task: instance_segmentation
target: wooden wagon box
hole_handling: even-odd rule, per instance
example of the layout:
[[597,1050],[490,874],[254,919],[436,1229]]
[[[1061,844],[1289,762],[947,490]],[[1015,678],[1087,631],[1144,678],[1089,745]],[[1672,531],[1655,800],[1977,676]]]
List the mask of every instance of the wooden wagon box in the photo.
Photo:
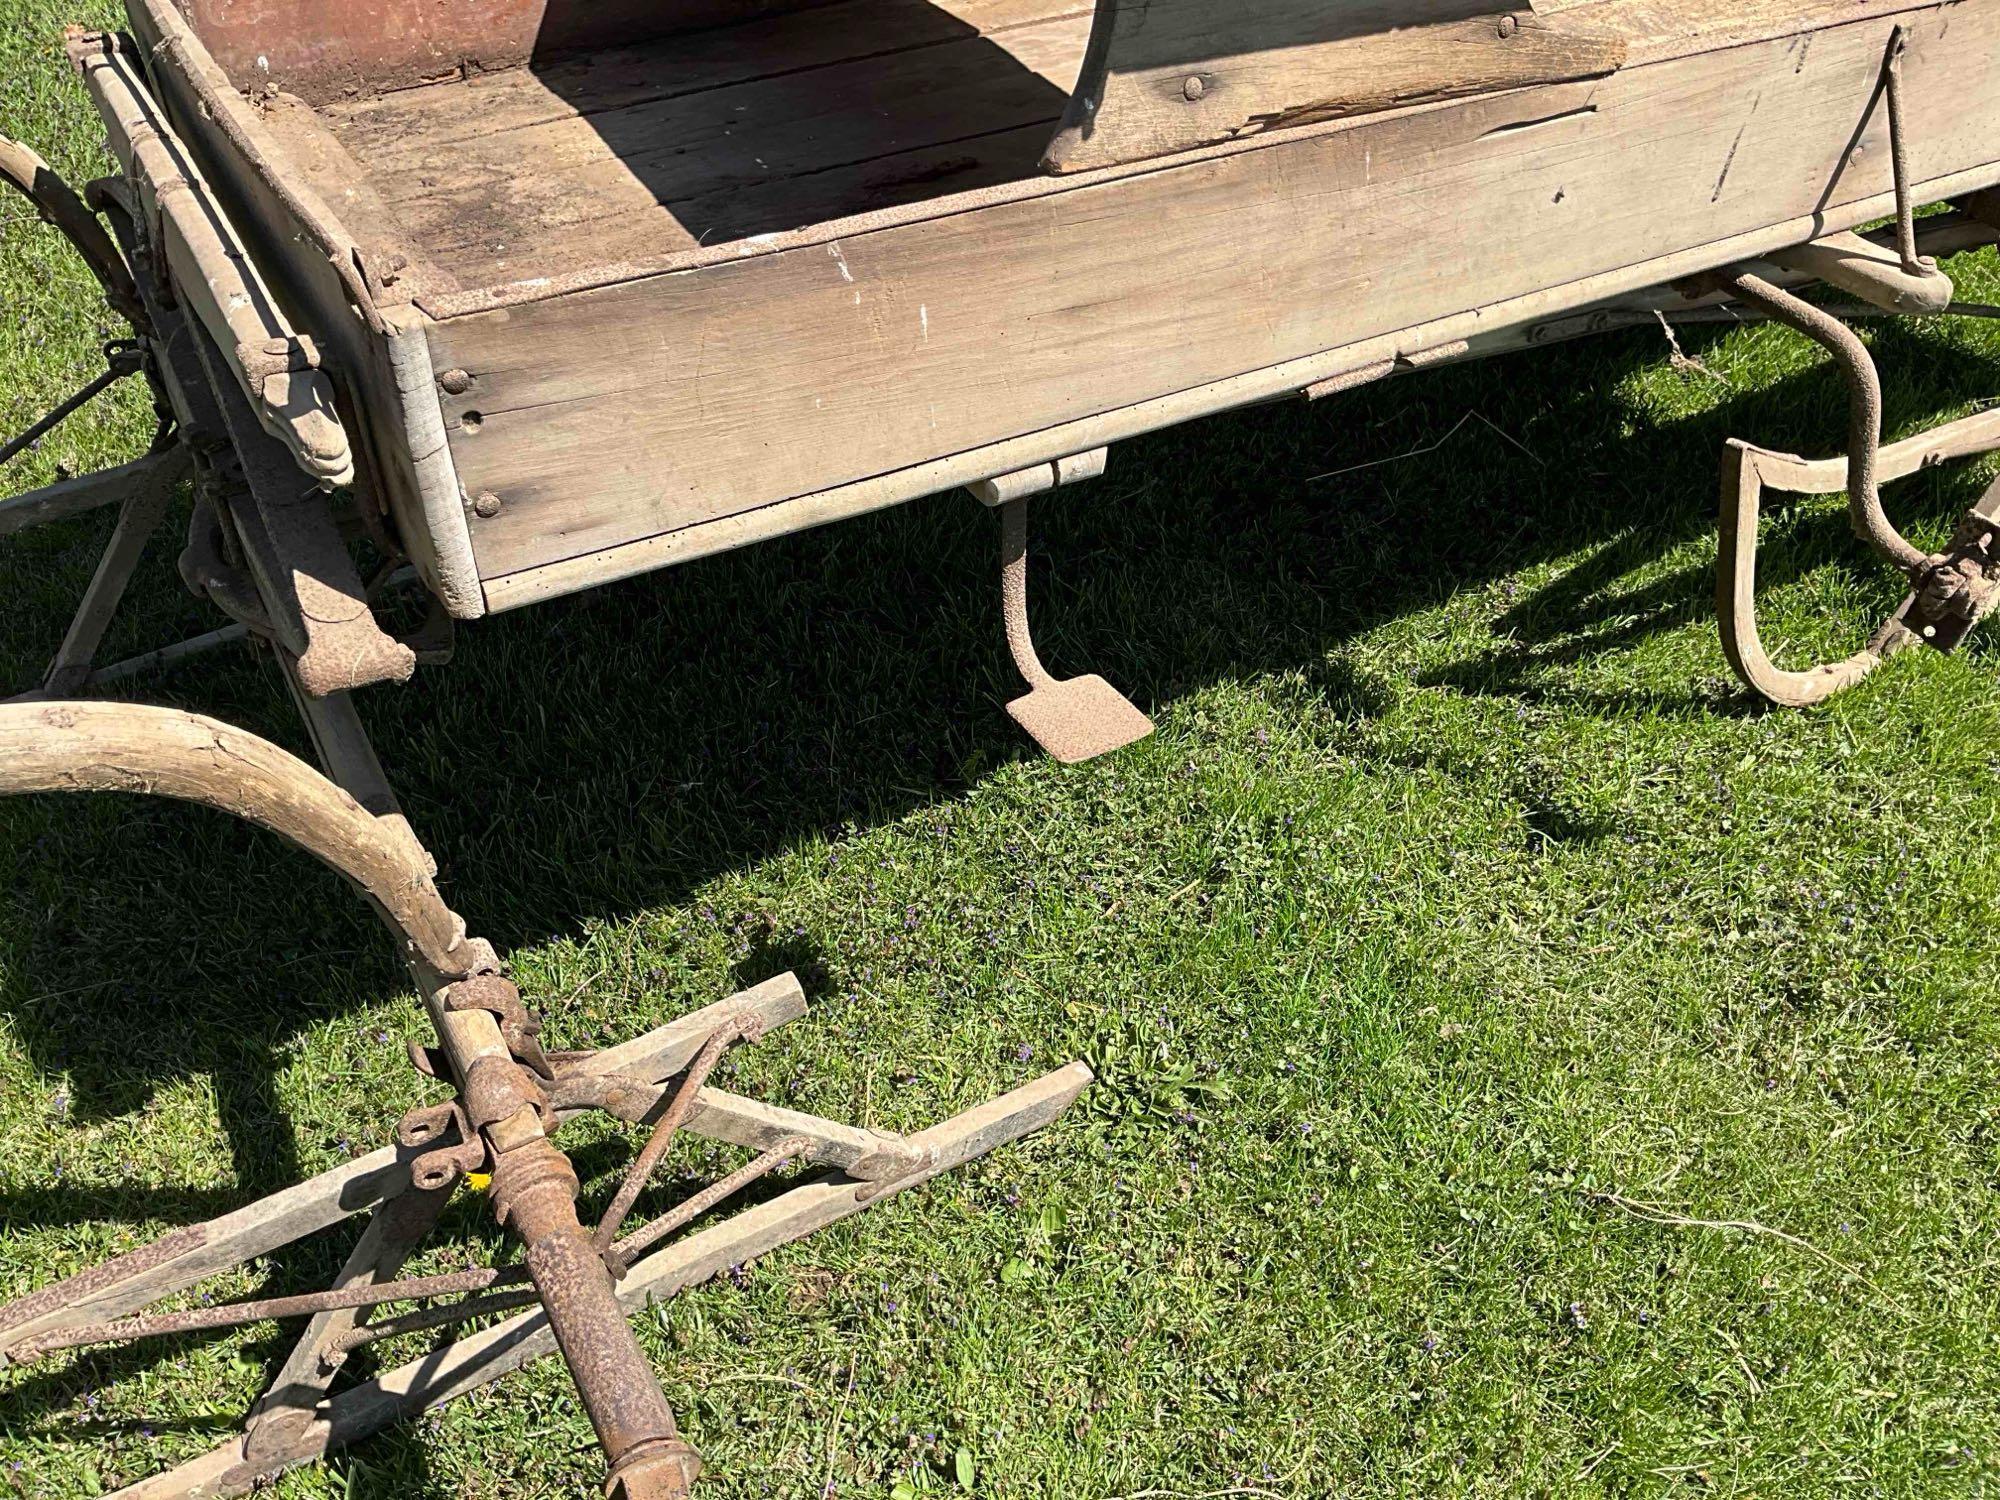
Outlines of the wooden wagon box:
[[1485,0],[1249,0],[1226,6],[1180,0],[715,0],[584,6],[501,0],[442,7],[290,0],[133,0],[134,67],[247,247],[287,331],[309,335],[351,443],[358,486],[454,616],[468,618],[1100,447],[1107,442],[1801,243],[1890,212],[1892,173],[1881,87],[1885,41],[1905,26],[1911,173],[1923,199],[2000,182],[2000,4],[1992,0],[1543,0],[1508,11]]
[[[798,981],[779,977],[609,1049],[553,1054],[496,952],[448,908],[368,740],[350,692],[447,655],[453,623],[962,485],[1001,511],[1002,617],[1029,694],[1008,709],[1054,755],[1076,761],[1128,744],[1152,724],[1101,677],[1053,678],[1028,632],[1025,497],[1099,473],[1109,443],[1211,412],[1655,317],[1777,318],[1833,354],[1850,397],[1847,453],[1814,461],[1733,441],[1724,455],[1718,593],[1724,652],[1749,687],[1778,703],[1814,704],[1918,640],[1951,650],[2000,599],[2000,482],[1933,555],[1890,524],[1881,487],[1931,464],[2000,449],[2000,405],[1884,443],[1880,373],[1849,318],[2000,311],[1961,302],[1938,256],[2000,238],[2000,0],[931,0],[126,0],[131,35],[72,34],[70,46],[124,172],[73,191],[27,146],[0,138],[0,173],[70,238],[135,336],[107,345],[108,371],[0,452],[1,464],[117,377],[144,373],[161,427],[143,459],[0,501],[0,534],[116,503],[120,515],[49,672],[27,700],[0,704],[0,793],[105,790],[181,797],[270,827],[345,875],[387,923],[428,1006],[439,1044],[411,1060],[457,1095],[403,1116],[393,1146],[0,1305],[0,1360],[288,1317],[310,1320],[240,1435],[125,1494],[133,1500],[217,1500],[561,1349],[605,1451],[610,1496],[684,1500],[699,1468],[626,1315],[1052,1123],[1092,1080],[1079,1062],[905,1137],[738,1097],[709,1083],[723,1053],[805,1013]],[[1853,528],[1910,582],[1909,599],[1861,653],[1803,672],[1777,668],[1758,639],[1754,598],[1759,494],[1846,492]],[[92,685],[244,635],[271,645],[327,775],[242,731],[182,711],[80,699]],[[128,663],[93,666],[118,595],[192,473],[184,580],[233,624]],[[360,1212],[372,1217],[327,1291],[147,1314],[141,1309]],[[459,1181],[477,1177],[524,1250],[521,1265],[399,1278]],[[553,1135],[592,1110],[653,1128],[593,1233],[577,1217],[578,1174]],[[625,1221],[682,1127],[758,1155],[629,1233]],[[355,1350],[510,1315],[339,1391],[334,1378]],[[412,568],[433,599],[424,624],[391,636],[373,607]],[[692,1227],[717,1204],[795,1162],[815,1169],[730,1219]],[[383,563],[361,581],[362,532]],[[1815,281],[1858,303],[1800,297]]]

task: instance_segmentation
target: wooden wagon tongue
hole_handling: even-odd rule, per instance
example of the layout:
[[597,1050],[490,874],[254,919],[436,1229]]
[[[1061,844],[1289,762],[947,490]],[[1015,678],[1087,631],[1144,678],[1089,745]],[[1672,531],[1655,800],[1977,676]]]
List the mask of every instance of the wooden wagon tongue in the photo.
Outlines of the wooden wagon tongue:
[[1108,451],[1102,448],[970,485],[974,498],[1000,513],[1003,620],[1011,656],[1031,692],[1008,703],[1008,712],[1049,755],[1064,763],[1078,763],[1106,755],[1152,734],[1152,720],[1100,676],[1093,674],[1065,680],[1056,679],[1043,665],[1033,642],[1028,611],[1027,507],[1032,496],[1103,475]]
[[[679,1500],[700,1468],[627,1321],[629,1315],[960,1166],[1055,1120],[1092,1080],[1078,1061],[915,1135],[895,1135],[744,1098],[710,1082],[725,1053],[805,1014],[805,994],[787,973],[607,1050],[546,1053],[539,1023],[492,954],[439,899],[426,854],[392,804],[373,812],[306,764],[253,735],[181,710],[78,701],[0,705],[0,792],[131,790],[201,803],[269,828],[341,872],[370,902],[397,938],[424,993],[440,1046],[414,1052],[419,1071],[453,1083],[455,1098],[409,1112],[391,1145],[216,1220],[188,1227],[0,1307],[0,1364],[36,1359],[64,1349],[298,1317],[311,1320],[243,1432],[182,1467],[118,1492],[134,1500],[207,1500],[252,1489],[272,1476],[479,1387],[548,1352],[563,1353],[606,1454],[612,1500]],[[332,1287],[321,1292],[147,1314],[142,1309],[359,1213],[372,1216]],[[523,1248],[521,1263],[398,1279],[457,1186],[477,1186]],[[553,1138],[563,1122],[593,1110],[652,1128],[593,1231],[577,1218],[578,1175]],[[747,1163],[632,1231],[625,1223],[681,1130],[755,1153]],[[380,773],[344,694],[314,707],[313,731],[341,782],[380,788]],[[334,1395],[335,1375],[354,1352],[385,1339],[453,1328],[508,1313],[507,1317]],[[743,1213],[682,1233],[730,1197],[791,1162],[821,1168]],[[371,1310],[396,1302],[429,1304],[368,1321]]]

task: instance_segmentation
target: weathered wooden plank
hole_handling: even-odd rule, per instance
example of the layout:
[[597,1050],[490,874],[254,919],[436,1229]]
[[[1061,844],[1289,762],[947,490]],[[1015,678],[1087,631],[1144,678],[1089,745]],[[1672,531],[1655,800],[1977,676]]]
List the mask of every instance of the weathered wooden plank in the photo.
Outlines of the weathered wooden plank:
[[188,472],[186,449],[178,443],[163,450],[115,467],[66,479],[27,493],[0,500],[0,536],[68,519],[101,507],[121,504],[140,496],[170,489]]
[[[1555,85],[1318,127],[1155,171],[1115,173],[1024,197],[633,283],[445,321],[430,329],[435,361],[473,372],[471,387],[444,403],[455,461],[468,486],[500,497],[498,513],[473,523],[481,576],[509,575],[895,472],[1528,295],[1590,280],[1579,304],[1700,268],[1699,249],[1791,221],[1851,228],[1848,209],[1888,190],[1886,126],[1874,101],[1890,24],[1882,18],[1628,69],[1599,82]],[[1969,0],[1944,12],[1911,6],[1910,110],[1914,173],[1966,188],[2000,177],[2000,105],[1986,79],[2000,31],[2000,0]]]
[[753,1019],[766,1033],[806,1014],[804,991],[794,973],[786,972],[615,1046],[599,1050],[574,1066],[589,1074],[633,1074],[656,1083],[685,1070],[716,1031],[733,1021]]
[[1078,89],[1046,160],[1050,170],[1064,172],[1138,160],[1265,131],[1429,100],[1600,75],[1622,65],[1752,42],[1864,17],[1866,9],[1838,0],[1533,0],[1508,6],[1497,0],[1348,0],[1336,5],[1267,0],[1220,7],[1201,0],[1102,0]]
[[1082,77],[1045,162],[1051,171],[1070,172],[1148,158],[1257,133],[1420,102],[1607,74],[1624,62],[1624,39],[1493,0],[1350,0],[1338,5],[1291,0],[1239,0],[1224,6],[1208,0],[1101,0]]
[[[942,155],[993,168],[974,182],[1031,175],[1038,150],[1062,113],[1082,52],[1087,17],[1078,12],[1036,19],[1024,8],[1022,21],[994,40],[960,26],[925,46],[900,45],[895,29],[815,27],[798,45],[770,47],[757,28],[714,64],[707,81],[672,49],[662,49],[657,87],[642,92],[619,72],[573,101],[544,92],[538,105],[520,69],[503,89],[466,85],[414,91],[377,104],[365,116],[368,138],[352,145],[369,160],[378,185],[431,258],[469,285],[562,273],[607,257],[606,237],[655,249],[718,243],[808,223],[834,184],[846,195],[832,211],[843,213],[945,192],[969,175]],[[1031,127],[1043,140],[1010,153],[996,151],[994,138]],[[487,121],[481,101],[490,93],[513,110]],[[915,154],[927,159],[898,172],[887,160]],[[858,55],[828,59],[830,36]],[[1033,0],[1033,9],[1064,11],[1054,0]],[[806,204],[787,190],[796,181]]]
[[680,0],[669,6],[653,0],[595,0],[589,4],[551,5],[544,0],[461,0],[449,5],[413,5],[404,0],[341,0],[337,3],[302,3],[298,0],[179,0],[209,49],[241,88],[272,82],[313,100],[334,98],[350,92],[410,88],[472,70],[517,67],[533,59],[650,36],[740,22],[792,10],[829,5],[834,0]]
[[98,650],[151,537],[158,530],[173,499],[172,486],[156,486],[128,497],[46,676],[42,691],[51,697],[71,697],[88,678]]
[[753,26],[710,29],[659,41],[604,47],[503,70],[479,72],[454,85],[327,101],[319,110],[325,122],[353,152],[388,177],[420,152],[432,156],[446,147],[573,117],[585,117],[847,62],[991,37],[988,55],[996,62],[1013,28],[1058,18],[1090,18],[1093,0],[868,0],[839,12],[798,11],[770,16]]
[[394,1146],[375,1151],[208,1223],[183,1227],[130,1254],[55,1283],[0,1310],[0,1349],[46,1331],[115,1319],[242,1263],[359,1213],[375,1208],[409,1188],[409,1161],[418,1153]]
[[[930,1156],[923,1170],[864,1200],[853,1180],[837,1172],[822,1175],[640,1260],[618,1286],[621,1305],[634,1312],[833,1223],[844,1220],[1038,1129],[1060,1116],[1093,1078],[1086,1064],[1074,1063],[910,1138]],[[333,1397],[287,1455],[270,1460],[271,1469],[306,1462],[358,1441],[399,1420],[469,1393],[557,1349],[543,1312],[537,1310],[520,1314]],[[220,1500],[255,1488],[260,1470],[245,1464],[243,1438],[236,1437],[177,1469],[120,1490],[111,1500]]]

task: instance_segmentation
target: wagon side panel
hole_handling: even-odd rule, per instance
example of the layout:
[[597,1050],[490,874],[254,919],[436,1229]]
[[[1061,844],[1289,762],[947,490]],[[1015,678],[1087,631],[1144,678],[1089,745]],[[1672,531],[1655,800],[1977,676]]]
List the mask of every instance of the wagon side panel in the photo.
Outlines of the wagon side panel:
[[[566,586],[626,570],[615,550],[727,519],[739,543],[801,524],[795,501],[1275,367],[1456,314],[1519,313],[1510,301],[1577,287],[1569,306],[1851,226],[1882,209],[1892,177],[1879,82],[1892,24],[1879,19],[1627,68],[1611,77],[1423,108],[1146,171],[1080,178],[1048,194],[649,279],[450,319],[430,330],[437,364],[470,372],[469,389],[443,402],[452,451],[466,488],[495,497],[473,526],[473,548],[490,594],[523,595],[524,575],[562,564]],[[2000,0],[1971,0],[1943,11],[1911,8],[1910,117],[1914,174],[1928,192],[1963,191],[2000,179],[2000,97],[1990,73],[2000,42]]]

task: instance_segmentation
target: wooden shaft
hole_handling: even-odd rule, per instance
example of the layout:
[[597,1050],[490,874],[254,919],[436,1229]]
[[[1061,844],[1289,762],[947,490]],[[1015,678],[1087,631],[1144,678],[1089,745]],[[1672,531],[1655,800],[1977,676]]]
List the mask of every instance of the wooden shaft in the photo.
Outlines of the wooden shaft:
[[0,793],[115,791],[170,796],[239,816],[285,838],[340,873],[364,893],[397,936],[407,955],[449,979],[466,975],[471,955],[462,921],[443,903],[417,850],[317,771],[265,740],[212,719],[179,710],[129,704],[72,702],[0,705]]

